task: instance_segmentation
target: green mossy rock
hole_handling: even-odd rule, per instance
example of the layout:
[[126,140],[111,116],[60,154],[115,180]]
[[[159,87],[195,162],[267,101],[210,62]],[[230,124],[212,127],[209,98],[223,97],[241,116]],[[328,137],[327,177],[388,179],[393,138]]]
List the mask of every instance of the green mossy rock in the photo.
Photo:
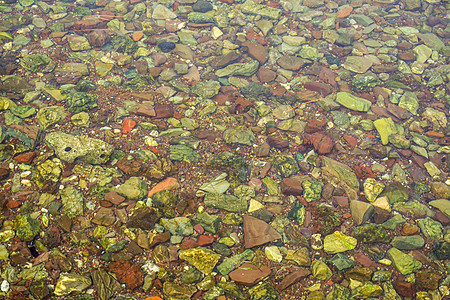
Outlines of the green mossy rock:
[[179,258],[187,261],[201,272],[206,275],[210,274],[218,262],[221,256],[213,251],[203,247],[199,247],[180,251],[179,254]]
[[40,230],[40,222],[37,220],[32,218],[28,215],[18,215],[14,224],[14,225],[16,232],[17,237],[21,240],[25,242],[27,242],[31,241],[39,234]]

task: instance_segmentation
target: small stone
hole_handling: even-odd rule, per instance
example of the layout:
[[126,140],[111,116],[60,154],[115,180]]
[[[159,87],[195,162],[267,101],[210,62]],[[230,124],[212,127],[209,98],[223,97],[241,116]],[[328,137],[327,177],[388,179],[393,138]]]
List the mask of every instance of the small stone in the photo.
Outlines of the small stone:
[[234,270],[245,261],[251,260],[254,256],[254,252],[250,249],[246,249],[245,251],[239,254],[237,254],[229,258],[226,258],[217,268],[218,271],[223,275],[227,275],[232,271]]
[[265,222],[256,218],[246,215],[244,217],[244,242],[246,248],[251,248],[255,246],[264,244],[281,238],[281,235],[269,225]]
[[374,211],[374,206],[369,203],[356,200],[354,200],[350,202],[350,209],[354,223],[357,225],[360,225],[364,223],[368,220],[369,220],[372,215]]
[[87,277],[81,275],[69,273],[62,273],[59,278],[56,284],[54,292],[56,296],[66,296],[72,293],[80,293],[89,287],[92,283],[91,278]]
[[390,237],[387,232],[381,225],[375,224],[366,224],[368,225],[364,225],[356,227],[353,232],[353,236],[358,240],[367,243],[387,243],[390,241]]
[[270,247],[266,247],[264,251],[266,256],[269,260],[277,262],[281,262],[283,258],[279,249],[277,246],[268,246]]
[[368,201],[371,202],[375,201],[378,196],[379,195],[380,195],[383,190],[385,186],[383,183],[372,178],[367,178],[364,182],[364,193]]
[[312,262],[311,267],[311,272],[314,277],[322,281],[327,280],[332,276],[332,272],[330,268],[322,261],[318,260],[316,260]]
[[425,243],[424,239],[420,236],[418,235],[412,235],[410,236],[400,236],[394,237],[392,241],[391,240],[391,245],[396,248],[402,250],[412,250],[419,249],[423,247]]
[[397,270],[404,275],[407,275],[414,272],[418,270],[422,267],[422,263],[416,260],[410,256],[406,254],[405,254],[396,248],[392,248],[387,251],[389,257],[392,261]]
[[441,223],[432,219],[427,217],[428,218],[416,220],[417,225],[419,226],[423,235],[428,238],[438,241],[443,238],[443,227]]
[[214,252],[208,249],[202,247],[198,247],[198,248],[183,250],[179,252],[180,259],[186,260],[204,274],[206,275],[211,273],[214,267],[215,267],[221,256]]
[[[251,300],[279,300],[281,299],[279,295],[275,289],[270,285],[266,283],[262,283],[264,284],[257,285],[248,290],[248,294],[249,294]],[[249,0],[246,1],[249,2]]]
[[324,249],[326,253],[331,254],[335,254],[340,252],[344,252],[355,248],[357,244],[357,240],[354,238],[350,236],[348,236],[339,231],[335,231],[334,233],[326,236],[324,240]]
[[344,64],[344,68],[350,71],[361,74],[364,73],[372,66],[373,62],[369,58],[356,56],[348,56],[345,61]]
[[358,97],[346,92],[339,92],[337,93],[336,102],[337,102],[342,105],[351,110],[367,112],[370,108],[372,104],[371,102],[365,99],[361,98]]

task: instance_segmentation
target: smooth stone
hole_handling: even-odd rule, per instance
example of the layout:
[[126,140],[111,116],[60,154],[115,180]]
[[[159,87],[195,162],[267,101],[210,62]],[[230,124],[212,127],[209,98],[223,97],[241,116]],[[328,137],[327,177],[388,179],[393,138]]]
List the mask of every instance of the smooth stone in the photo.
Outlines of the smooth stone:
[[387,145],[389,141],[389,135],[398,133],[397,127],[396,126],[391,118],[381,118],[379,119],[378,119],[373,122],[376,129],[380,135],[381,139],[383,145]]
[[92,283],[90,277],[88,277],[76,274],[68,273],[62,273],[59,278],[56,284],[54,292],[56,296],[66,296],[73,292],[80,293],[89,287]]
[[425,243],[424,239],[421,236],[417,235],[414,235],[410,236],[395,236],[391,242],[391,245],[395,248],[402,250],[412,250],[419,249],[423,247]]
[[361,74],[366,72],[373,64],[372,60],[366,57],[352,56],[348,56],[345,61],[344,64],[344,68],[350,71]]

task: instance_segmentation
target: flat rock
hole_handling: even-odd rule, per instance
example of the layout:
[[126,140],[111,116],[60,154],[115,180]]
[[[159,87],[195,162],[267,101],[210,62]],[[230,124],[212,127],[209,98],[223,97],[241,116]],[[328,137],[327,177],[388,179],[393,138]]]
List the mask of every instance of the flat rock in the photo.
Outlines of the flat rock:
[[244,221],[244,242],[246,248],[250,248],[270,242],[281,238],[281,235],[267,223],[261,220],[251,216],[245,215],[243,219]]
[[247,285],[253,285],[260,281],[271,274],[271,269],[265,266],[257,267],[250,263],[244,263],[237,269],[229,273],[230,279],[237,282]]

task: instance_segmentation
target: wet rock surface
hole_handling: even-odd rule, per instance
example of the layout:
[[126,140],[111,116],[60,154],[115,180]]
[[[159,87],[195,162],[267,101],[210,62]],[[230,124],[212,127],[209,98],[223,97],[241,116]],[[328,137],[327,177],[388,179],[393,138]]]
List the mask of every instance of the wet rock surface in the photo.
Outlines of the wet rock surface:
[[449,74],[450,40],[449,4],[446,0],[358,1],[287,0],[198,0],[62,1],[4,0],[0,7],[0,298],[5,299],[324,299],[447,299],[450,294],[450,187]]

